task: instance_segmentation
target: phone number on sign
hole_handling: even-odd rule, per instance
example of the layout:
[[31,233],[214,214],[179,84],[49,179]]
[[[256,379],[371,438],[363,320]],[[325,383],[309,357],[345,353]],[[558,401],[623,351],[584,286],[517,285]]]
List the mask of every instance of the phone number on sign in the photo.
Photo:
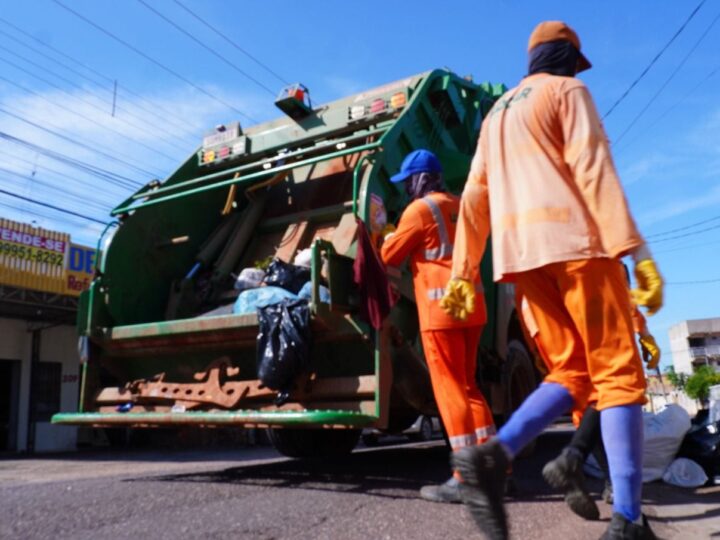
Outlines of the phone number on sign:
[[4,255],[15,258],[49,264],[55,266],[62,266],[64,263],[64,253],[57,253],[26,246],[21,246],[17,244],[13,243],[0,242],[0,255]]

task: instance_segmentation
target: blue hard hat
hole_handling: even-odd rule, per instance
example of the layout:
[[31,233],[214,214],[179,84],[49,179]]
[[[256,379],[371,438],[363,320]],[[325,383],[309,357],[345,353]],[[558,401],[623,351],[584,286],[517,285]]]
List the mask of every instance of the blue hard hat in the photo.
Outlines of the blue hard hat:
[[399,172],[390,178],[391,182],[395,183],[400,182],[405,180],[413,174],[424,172],[442,173],[442,165],[436,156],[430,151],[423,149],[418,149],[408,154],[403,161]]

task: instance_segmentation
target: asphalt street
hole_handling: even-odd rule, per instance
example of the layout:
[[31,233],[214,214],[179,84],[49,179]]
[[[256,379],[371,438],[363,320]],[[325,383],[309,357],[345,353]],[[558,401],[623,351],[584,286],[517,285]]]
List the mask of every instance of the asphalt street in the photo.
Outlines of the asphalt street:
[[[423,484],[442,481],[448,476],[447,452],[442,441],[399,445],[391,444],[370,449],[360,448],[344,460],[305,462],[283,458],[267,446],[220,451],[102,452],[0,460],[0,539],[122,539],[128,538],[184,539],[240,538],[255,539],[462,539],[481,538],[462,506],[424,502],[417,494]],[[554,431],[542,436],[534,456],[516,461],[514,471],[517,493],[506,500],[513,539],[597,539],[607,526],[611,508],[600,502],[601,522],[585,522],[568,511],[560,494],[552,492],[539,477],[542,465],[556,454],[569,437],[567,431]],[[690,539],[720,537],[720,486],[690,491],[654,483],[645,487],[645,509],[657,534],[663,538]],[[599,491],[602,484],[594,480],[590,486]]]

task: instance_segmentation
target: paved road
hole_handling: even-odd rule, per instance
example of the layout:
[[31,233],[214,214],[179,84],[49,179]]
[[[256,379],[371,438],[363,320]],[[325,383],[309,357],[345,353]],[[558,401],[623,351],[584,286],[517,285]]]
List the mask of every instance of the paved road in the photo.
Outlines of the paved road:
[[[447,452],[441,442],[360,449],[346,460],[305,463],[281,458],[269,448],[252,448],[231,452],[118,452],[0,461],[0,538],[64,539],[143,538],[172,539],[216,538],[277,539],[463,539],[480,537],[461,506],[427,503],[418,498],[417,491],[424,483],[442,481],[448,473]],[[519,493],[507,502],[513,538],[573,540],[600,537],[610,516],[610,508],[601,503],[602,522],[586,523],[567,510],[560,496],[551,492],[537,475],[541,467],[567,441],[568,433],[552,432],[541,437],[535,457],[516,461],[515,472]],[[663,538],[694,539],[720,536],[720,488],[706,488],[694,493],[654,484],[645,490],[648,503],[644,510],[653,517],[653,529]]]

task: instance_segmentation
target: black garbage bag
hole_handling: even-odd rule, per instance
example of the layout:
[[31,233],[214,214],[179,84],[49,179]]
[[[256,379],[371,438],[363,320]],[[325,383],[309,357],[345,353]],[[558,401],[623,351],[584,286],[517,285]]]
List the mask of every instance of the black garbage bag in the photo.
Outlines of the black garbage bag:
[[700,425],[696,425],[691,428],[685,436],[677,455],[679,457],[686,457],[698,463],[703,469],[711,481],[715,477],[720,476],[720,421],[712,423],[705,419]]
[[311,342],[310,319],[310,311],[307,301],[302,299],[286,299],[281,302],[257,309],[260,330],[257,339],[257,365],[258,377],[263,385],[279,392],[276,402],[280,405],[286,401],[291,387],[297,376],[304,372],[309,367]]
[[299,292],[305,283],[311,279],[310,268],[295,265],[285,262],[275,257],[268,266],[266,270],[266,274],[263,280],[264,284],[283,288],[295,294]]

